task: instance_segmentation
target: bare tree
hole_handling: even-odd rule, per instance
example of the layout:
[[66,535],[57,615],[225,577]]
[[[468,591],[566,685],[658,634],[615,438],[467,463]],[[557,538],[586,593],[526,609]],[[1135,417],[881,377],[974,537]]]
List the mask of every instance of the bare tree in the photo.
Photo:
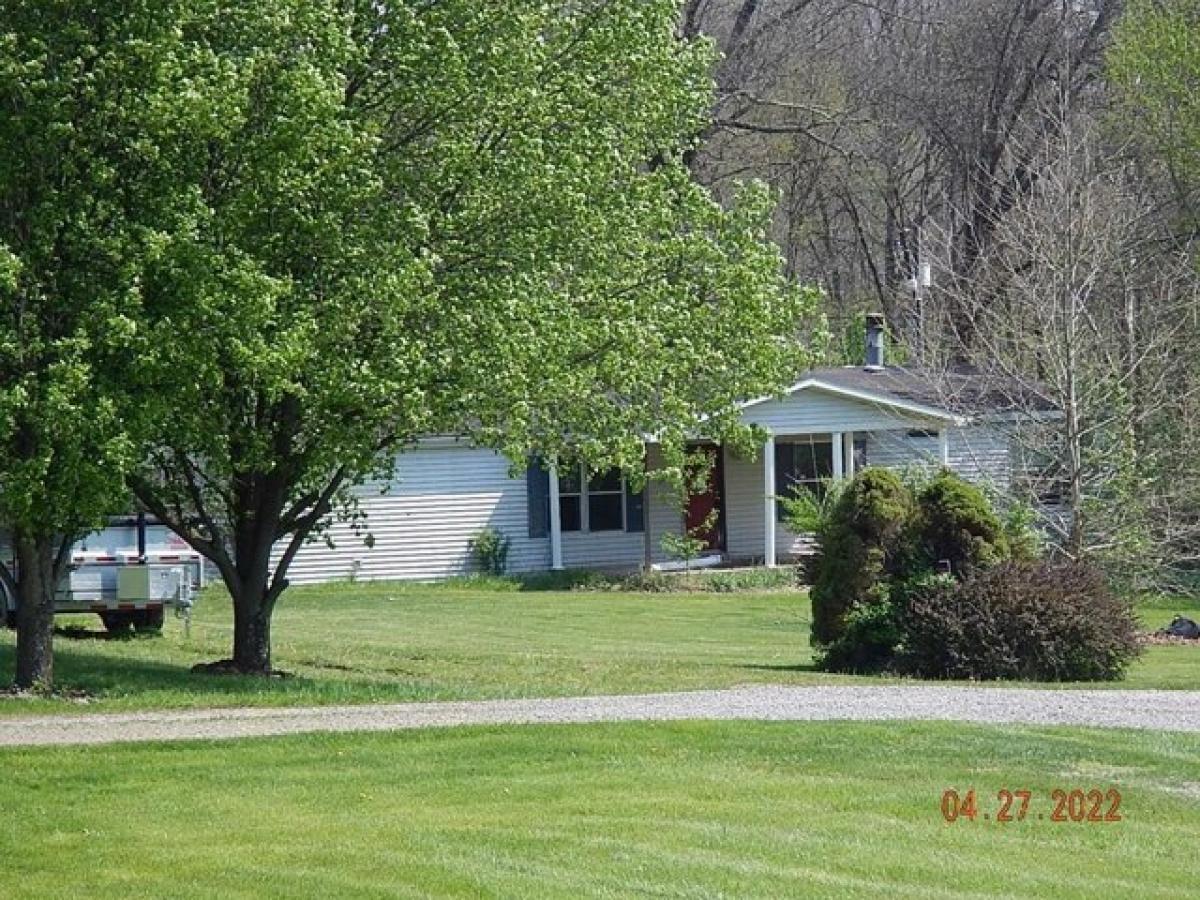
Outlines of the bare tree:
[[1196,320],[1200,289],[1188,249],[1172,242],[1153,201],[1129,165],[1122,148],[1107,148],[1089,118],[1072,116],[1065,92],[1055,110],[1038,109],[1035,125],[1040,141],[1027,143],[1028,188],[985,222],[991,240],[966,273],[954,266],[955,235],[948,229],[942,232],[939,294],[971,318],[973,341],[955,345],[1008,400],[1014,413],[1011,434],[1023,462],[1019,483],[1042,504],[1057,547],[1074,558],[1090,554],[1152,564],[1197,538],[1195,468],[1182,459],[1176,423],[1195,420],[1200,386],[1190,348],[1199,333]]
[[[835,315],[868,307],[884,310],[892,327],[914,350],[921,350],[907,288],[924,263],[926,230],[950,226],[954,271],[968,274],[991,243],[993,223],[1033,186],[1028,159],[1039,136],[1027,127],[1031,112],[1048,98],[1067,92],[1078,105],[1096,93],[1105,43],[1121,3],[1113,0],[691,0],[685,7],[684,30],[708,32],[725,53],[719,72],[715,123],[693,165],[702,178],[719,186],[751,174],[768,180],[781,194],[775,229],[794,274],[823,281]],[[946,310],[965,344],[972,340],[972,320],[963,309]]]

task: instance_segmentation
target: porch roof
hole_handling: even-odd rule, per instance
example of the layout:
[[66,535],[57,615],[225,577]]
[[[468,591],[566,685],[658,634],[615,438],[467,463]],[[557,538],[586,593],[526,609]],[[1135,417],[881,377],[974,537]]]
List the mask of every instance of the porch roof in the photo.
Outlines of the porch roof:
[[[938,371],[891,366],[875,369],[858,366],[814,368],[784,391],[784,398],[809,388],[862,401],[929,419],[940,420],[962,425],[973,419],[1001,417],[1018,412],[1041,416],[1053,414],[1057,409],[1039,385],[986,374],[972,367],[959,365]],[[743,404],[744,409],[767,402],[774,398],[764,397]]]
[[[784,390],[783,399],[811,390],[836,396],[926,420],[932,420],[958,425],[966,424],[970,417],[934,400],[931,403],[928,392],[912,390],[909,386],[916,380],[896,376],[894,370],[869,371],[852,367],[834,369],[830,368],[812,370],[803,378]],[[742,409],[746,410],[781,399],[774,397],[762,397],[742,404]]]

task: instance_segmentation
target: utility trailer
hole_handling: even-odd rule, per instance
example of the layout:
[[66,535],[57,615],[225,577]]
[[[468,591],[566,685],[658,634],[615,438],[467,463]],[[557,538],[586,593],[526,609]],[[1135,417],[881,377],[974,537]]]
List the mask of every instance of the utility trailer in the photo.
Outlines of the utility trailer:
[[[161,630],[167,607],[173,608],[180,614],[188,614],[204,581],[203,559],[167,528],[143,516],[113,518],[105,529],[90,535],[73,547],[70,570],[56,593],[55,613],[97,613],[109,632]],[[7,589],[0,589],[0,608],[9,627],[15,627],[17,600]],[[19,579],[9,541],[5,535],[0,541],[4,561]]]

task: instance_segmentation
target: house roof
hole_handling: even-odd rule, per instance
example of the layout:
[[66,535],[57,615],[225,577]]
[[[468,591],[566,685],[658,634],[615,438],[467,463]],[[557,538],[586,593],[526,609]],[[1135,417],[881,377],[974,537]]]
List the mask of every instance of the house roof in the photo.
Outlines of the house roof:
[[[998,380],[971,368],[960,367],[938,372],[894,366],[874,370],[858,366],[814,368],[784,392],[787,396],[810,388],[829,392],[893,408],[921,416],[960,422],[972,417],[1001,415],[1018,412],[1050,412],[1055,408],[1035,386]],[[753,406],[771,398],[763,398],[744,405]]]

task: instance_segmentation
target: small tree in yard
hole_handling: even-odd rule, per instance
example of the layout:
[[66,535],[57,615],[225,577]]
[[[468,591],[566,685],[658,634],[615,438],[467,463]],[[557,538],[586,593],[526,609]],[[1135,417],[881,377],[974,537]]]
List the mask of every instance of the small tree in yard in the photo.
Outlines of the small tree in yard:
[[1200,43],[1195,38],[1200,25],[1200,4],[1194,0],[1129,0],[1108,55],[1109,73],[1123,114],[1121,123],[1167,171],[1178,202],[1193,226],[1200,217],[1200,95],[1195,88],[1200,74]]
[[176,49],[176,9],[111,1],[89,5],[84,13],[74,3],[0,2],[0,282],[0,521],[11,537],[17,570],[0,569],[8,593],[19,600],[15,685],[25,688],[51,685],[54,594],[69,568],[72,544],[128,501],[122,477],[133,461],[133,444],[104,371],[114,355],[127,351],[134,331],[127,313],[139,300],[139,281],[153,235],[149,221],[168,207],[173,188],[161,179],[152,143],[144,139],[156,115],[162,73]]
[[702,522],[690,529],[686,529],[679,533],[667,532],[661,539],[660,543],[665,553],[672,558],[682,562],[686,573],[690,573],[692,564],[709,545],[707,536],[716,525],[718,516],[715,510],[708,514]]
[[233,658],[220,666],[248,674],[271,671],[270,621],[295,556],[337,511],[350,510],[354,485],[389,473],[396,454],[424,433],[459,433],[521,461],[531,454],[640,471],[644,435],[653,433],[676,463],[692,430],[738,439],[737,400],[778,390],[804,363],[801,326],[814,298],[783,283],[778,252],[763,241],[769,203],[758,190],[727,211],[693,182],[680,160],[688,136],[701,131],[709,99],[710,47],[677,38],[675,2],[644,0],[394,3],[281,0],[243,3],[190,17],[183,32],[191,53],[179,70],[173,123],[160,140],[189,209],[159,245],[155,269],[147,274],[140,364],[130,371],[145,401],[129,412],[153,426],[152,451],[131,482],[140,500],[215,564],[233,599]]

